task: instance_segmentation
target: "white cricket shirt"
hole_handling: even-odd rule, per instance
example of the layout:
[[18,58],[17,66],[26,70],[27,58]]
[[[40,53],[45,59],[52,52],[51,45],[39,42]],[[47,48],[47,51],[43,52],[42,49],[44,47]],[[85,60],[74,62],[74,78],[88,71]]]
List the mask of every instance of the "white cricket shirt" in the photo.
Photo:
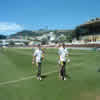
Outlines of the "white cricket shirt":
[[68,53],[68,52],[67,48],[60,47],[58,53],[60,57],[60,61],[66,61],[66,56]]
[[36,58],[36,62],[41,62],[42,54],[42,50],[41,49],[37,49],[36,51],[35,49],[34,55]]

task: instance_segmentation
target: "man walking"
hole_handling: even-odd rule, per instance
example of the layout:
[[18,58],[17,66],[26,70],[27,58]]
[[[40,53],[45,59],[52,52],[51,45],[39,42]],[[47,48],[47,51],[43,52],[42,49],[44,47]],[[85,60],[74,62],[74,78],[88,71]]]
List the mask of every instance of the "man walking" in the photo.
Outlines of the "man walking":
[[65,48],[65,44],[62,44],[59,49],[58,51],[59,57],[60,70],[59,75],[60,73],[60,77],[62,80],[66,80],[66,67],[65,69],[66,65],[66,59],[67,61],[66,56],[68,56],[69,53],[68,52],[67,48]]
[[38,80],[42,80],[41,75],[41,69],[42,61],[44,57],[43,55],[43,51],[41,50],[41,46],[39,44],[38,47],[35,51],[33,55],[33,59],[32,64],[34,64],[34,62],[35,62],[38,68],[37,78]]

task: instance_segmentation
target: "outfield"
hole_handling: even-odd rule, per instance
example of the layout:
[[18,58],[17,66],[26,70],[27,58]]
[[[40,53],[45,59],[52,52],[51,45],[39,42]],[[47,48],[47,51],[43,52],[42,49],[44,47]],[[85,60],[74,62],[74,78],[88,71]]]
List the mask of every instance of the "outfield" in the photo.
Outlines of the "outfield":
[[71,61],[71,62],[67,67],[67,71],[70,78],[69,79],[65,81],[59,80],[58,75],[58,71],[57,73],[58,68],[57,63],[57,50],[55,49],[48,49],[47,52],[45,61],[43,63],[42,68],[42,72],[46,77],[41,81],[36,80],[35,73],[36,75],[36,70],[37,68],[35,66],[34,73],[32,73],[32,67],[31,63],[32,59],[32,50],[30,49],[18,49],[12,48],[14,49],[9,48],[4,50],[0,49],[0,100],[100,100],[100,74],[98,71],[97,73],[97,68],[100,67],[100,51],[96,51],[78,50],[70,50],[71,56],[70,55]]

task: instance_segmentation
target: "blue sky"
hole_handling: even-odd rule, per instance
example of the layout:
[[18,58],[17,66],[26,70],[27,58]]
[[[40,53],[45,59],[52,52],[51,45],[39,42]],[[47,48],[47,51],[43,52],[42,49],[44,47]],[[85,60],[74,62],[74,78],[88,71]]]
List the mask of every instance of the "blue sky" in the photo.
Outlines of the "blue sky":
[[18,31],[25,29],[29,29],[33,30],[36,29],[45,28],[48,26],[49,29],[72,29],[76,27],[76,26],[85,22],[92,18],[99,17],[100,17],[100,13],[99,12],[100,8],[99,3],[100,5],[100,0],[0,0],[0,34],[12,34]]

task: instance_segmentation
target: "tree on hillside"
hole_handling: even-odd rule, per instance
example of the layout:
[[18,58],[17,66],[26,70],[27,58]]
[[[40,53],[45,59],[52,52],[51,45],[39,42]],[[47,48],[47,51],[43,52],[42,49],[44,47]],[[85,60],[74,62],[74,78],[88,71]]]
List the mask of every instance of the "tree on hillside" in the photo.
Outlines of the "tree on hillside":
[[48,38],[42,38],[41,42],[42,44],[43,45],[48,44]]
[[9,44],[10,46],[14,46],[15,45],[14,41],[10,41]]
[[76,36],[75,32],[73,31],[75,30],[70,30],[65,33],[67,43],[68,42],[72,42],[73,38],[77,37]]
[[0,35],[0,39],[6,39],[6,36],[4,35]]

